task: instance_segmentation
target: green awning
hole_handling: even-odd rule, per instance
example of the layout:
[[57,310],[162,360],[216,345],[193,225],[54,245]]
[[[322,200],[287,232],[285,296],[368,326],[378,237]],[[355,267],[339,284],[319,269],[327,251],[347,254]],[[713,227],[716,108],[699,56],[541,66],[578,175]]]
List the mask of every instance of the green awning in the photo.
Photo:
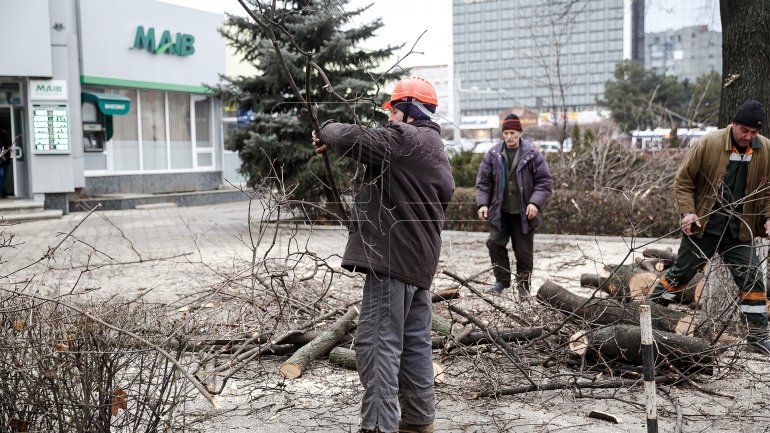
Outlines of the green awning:
[[89,92],[81,92],[81,97],[83,101],[96,102],[101,112],[106,115],[124,115],[129,112],[131,100],[127,97],[122,95],[116,94],[95,93]]

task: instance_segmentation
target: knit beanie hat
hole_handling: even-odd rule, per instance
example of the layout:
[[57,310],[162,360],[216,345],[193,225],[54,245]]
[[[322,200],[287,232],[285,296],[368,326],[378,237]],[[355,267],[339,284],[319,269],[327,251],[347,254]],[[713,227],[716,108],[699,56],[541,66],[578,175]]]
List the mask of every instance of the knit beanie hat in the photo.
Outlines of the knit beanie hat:
[[502,131],[511,130],[515,130],[521,132],[522,128],[520,120],[518,116],[514,114],[510,114],[503,119],[502,127]]
[[761,103],[755,100],[749,100],[740,106],[733,117],[733,122],[752,128],[756,128],[758,129],[762,127],[766,119],[766,113]]

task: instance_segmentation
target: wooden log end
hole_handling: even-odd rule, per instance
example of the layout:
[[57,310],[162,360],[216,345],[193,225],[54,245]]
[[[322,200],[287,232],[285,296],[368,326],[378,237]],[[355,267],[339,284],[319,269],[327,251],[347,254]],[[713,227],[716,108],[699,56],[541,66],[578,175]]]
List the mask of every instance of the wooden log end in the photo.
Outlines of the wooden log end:
[[629,278],[628,287],[630,299],[639,302],[646,298],[650,294],[657,283],[658,279],[657,274],[647,271],[649,272],[640,272],[633,275]]
[[443,384],[447,382],[445,382],[444,369],[442,365],[434,361],[432,364],[433,364],[434,383],[437,384]]
[[611,422],[617,424],[621,422],[621,418],[615,415],[605,412],[596,410],[592,410],[588,415],[589,418],[599,419]]
[[586,334],[588,331],[578,331],[571,336],[569,346],[570,351],[576,355],[582,356],[586,353],[588,346],[589,340]]
[[448,289],[443,290],[433,294],[431,298],[431,302],[434,303],[456,299],[460,297],[460,287],[455,286]]
[[694,319],[690,316],[685,316],[678,321],[673,332],[680,335],[691,336],[693,335],[695,327]]
[[580,277],[580,283],[581,287],[600,287],[602,278],[597,274],[587,273],[583,273]]
[[279,371],[280,375],[284,378],[290,379],[294,379],[302,375],[302,369],[300,365],[295,363],[290,363],[286,362],[279,367]]

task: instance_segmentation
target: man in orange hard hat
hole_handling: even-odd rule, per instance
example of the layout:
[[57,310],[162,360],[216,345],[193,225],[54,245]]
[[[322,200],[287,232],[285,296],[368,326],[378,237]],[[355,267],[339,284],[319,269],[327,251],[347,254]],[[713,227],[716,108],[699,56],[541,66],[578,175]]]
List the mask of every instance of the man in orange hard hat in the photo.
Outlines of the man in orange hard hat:
[[340,154],[365,164],[365,185],[356,195],[348,242],[342,261],[344,269],[366,273],[355,344],[357,369],[364,388],[361,407],[361,432],[432,432],[435,415],[431,338],[431,299],[428,291],[437,268],[441,243],[440,235],[444,222],[446,208],[453,194],[454,182],[440,135],[440,126],[430,119],[438,104],[434,87],[423,78],[411,77],[397,82],[390,100],[382,106],[390,111],[389,122],[384,128],[369,128],[359,125],[327,121],[320,127],[320,138],[313,134],[313,142],[317,152],[323,152],[330,147]]

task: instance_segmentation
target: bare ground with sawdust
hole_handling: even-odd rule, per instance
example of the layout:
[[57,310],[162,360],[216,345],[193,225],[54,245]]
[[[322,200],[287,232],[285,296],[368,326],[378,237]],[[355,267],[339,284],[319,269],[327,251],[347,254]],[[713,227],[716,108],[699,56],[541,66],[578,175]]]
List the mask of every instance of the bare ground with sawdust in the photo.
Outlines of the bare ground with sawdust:
[[[146,302],[167,304],[172,318],[185,306],[205,304],[214,308],[196,310],[207,321],[242,331],[253,331],[260,323],[243,321],[244,301],[251,294],[243,273],[252,259],[245,203],[191,208],[104,212],[102,217],[92,216],[75,230],[76,240],[42,271],[39,266],[27,268],[11,276],[18,281],[48,273],[34,290],[70,291],[84,297],[138,296]],[[587,363],[566,365],[565,339],[553,337],[507,357],[492,345],[434,351],[434,359],[444,367],[443,382],[436,386],[437,406],[436,432],[638,432],[646,430],[643,388],[639,371],[631,369],[622,376],[639,379],[639,386],[605,389],[584,389],[568,385],[566,389],[475,399],[474,394],[481,390],[511,388],[529,384],[521,369],[537,384],[554,383],[574,384],[618,378],[620,371]],[[276,371],[285,357],[265,356],[233,375],[217,398],[224,409],[215,411],[200,397],[186,408],[190,420],[200,421],[197,430],[209,432],[357,432],[361,388],[356,373],[333,366],[323,359],[315,361],[304,375],[294,380],[283,380]],[[770,432],[770,362],[737,346],[722,355],[712,376],[695,375],[674,385],[659,385],[657,398],[660,432]],[[677,249],[678,241],[536,235],[534,285],[535,290],[548,278],[583,295],[591,292],[578,287],[580,273],[600,273],[604,266],[633,261],[645,247]],[[446,269],[465,278],[479,274],[471,284],[481,290],[492,281],[484,233],[444,232],[442,258],[434,289],[443,289],[458,283],[440,272]],[[260,255],[270,246],[275,257],[285,257],[293,251],[310,251],[334,268],[345,245],[346,231],[333,228],[293,230],[287,227],[258,247]],[[83,219],[82,213],[56,223],[28,223],[13,228],[22,244],[3,257],[5,269],[15,269],[38,258]],[[320,271],[309,279],[281,288],[285,296],[309,305],[322,298],[332,306],[359,298],[364,279],[336,274],[326,292],[329,274]],[[535,325],[556,324],[562,317],[536,302],[519,303],[509,292],[493,299],[517,316]],[[514,323],[464,288],[460,299],[453,302],[493,325],[511,327]],[[587,417],[593,409],[610,413],[622,419],[618,425]],[[83,272],[86,251],[92,263],[109,257],[115,264]],[[299,275],[311,275],[312,261],[299,260],[294,270]],[[302,320],[298,313],[284,315],[287,327]],[[439,315],[451,317],[444,305],[436,305]]]

